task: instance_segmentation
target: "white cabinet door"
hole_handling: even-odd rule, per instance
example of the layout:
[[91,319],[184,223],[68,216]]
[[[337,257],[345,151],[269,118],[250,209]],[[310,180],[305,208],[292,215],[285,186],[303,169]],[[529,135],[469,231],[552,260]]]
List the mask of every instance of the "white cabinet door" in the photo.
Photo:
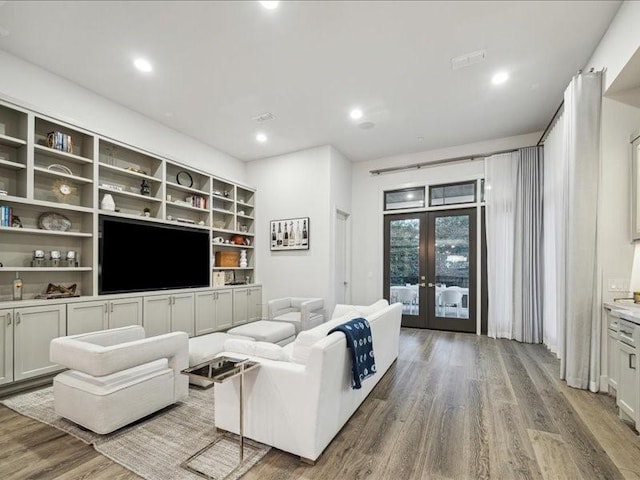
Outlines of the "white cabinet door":
[[13,382],[13,318],[14,316],[13,309],[4,309],[0,311],[0,385],[3,384]]
[[233,325],[240,325],[246,323],[248,318],[248,288],[238,288],[233,290]]
[[143,324],[145,331],[145,336],[150,337],[171,332],[171,296],[167,295],[156,296],[144,297],[143,302]]
[[618,372],[619,376],[618,380],[617,401],[620,412],[624,412],[629,418],[635,421],[638,397],[638,386],[637,363],[636,349],[622,342],[618,341]]
[[248,320],[251,321],[260,320],[262,317],[262,287],[250,287],[248,290],[248,299],[247,303],[248,315]]
[[229,289],[230,290],[220,290],[216,291],[216,300],[215,323],[216,330],[230,329],[233,326],[234,304],[233,290]]
[[142,325],[142,298],[139,297],[135,298],[126,298],[113,300],[109,301],[109,314],[108,329],[116,328],[133,325]]
[[194,295],[190,293],[183,294],[171,295],[171,331],[179,331],[186,332],[191,338],[194,334],[195,328],[194,301]]
[[14,311],[15,315],[14,324],[14,377],[16,381],[58,371],[63,368],[49,361],[49,346],[52,339],[66,335],[66,305],[53,305],[51,306],[16,308]]
[[618,368],[617,355],[618,357],[617,348],[617,332],[607,329],[607,370],[609,390],[614,389],[617,391],[618,387]]
[[214,332],[216,329],[216,292],[212,291],[207,292],[200,292],[195,294],[195,325],[196,335],[202,335]]
[[89,302],[71,303],[67,305],[67,335],[73,335],[103,330],[108,328],[108,302],[104,301]]

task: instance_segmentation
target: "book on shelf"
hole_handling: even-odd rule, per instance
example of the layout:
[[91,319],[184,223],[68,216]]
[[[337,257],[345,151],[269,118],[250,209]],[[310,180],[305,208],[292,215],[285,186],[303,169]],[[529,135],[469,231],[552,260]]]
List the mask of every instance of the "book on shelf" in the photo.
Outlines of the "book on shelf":
[[0,205],[0,227],[8,227],[12,226],[13,216],[13,210],[11,207],[4,205]]

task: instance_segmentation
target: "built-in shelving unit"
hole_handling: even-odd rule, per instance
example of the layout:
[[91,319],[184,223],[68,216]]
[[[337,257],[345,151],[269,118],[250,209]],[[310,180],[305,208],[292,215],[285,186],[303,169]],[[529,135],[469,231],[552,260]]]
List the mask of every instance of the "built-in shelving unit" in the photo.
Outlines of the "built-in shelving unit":
[[[221,237],[222,243],[211,243],[212,272],[228,272],[228,281],[255,281],[254,272],[254,190],[166,158],[39,113],[13,103],[0,100],[0,205],[11,210],[12,219],[18,218],[22,227],[0,224],[0,302],[11,301],[11,284],[17,273],[24,280],[23,299],[32,299],[45,291],[48,284],[76,284],[80,296],[96,296],[98,292],[98,215],[103,214],[181,226],[209,231],[211,239]],[[47,262],[51,251],[59,251],[64,259],[67,252],[73,251],[77,254],[78,267],[31,267],[34,250],[45,250]],[[41,218],[52,213],[64,216],[68,225],[51,229],[42,228]],[[215,266],[215,256],[219,251],[236,253],[238,264],[226,266]],[[105,195],[111,195],[115,204],[116,211],[103,209],[101,205]],[[248,260],[246,266],[239,266],[242,251]]]

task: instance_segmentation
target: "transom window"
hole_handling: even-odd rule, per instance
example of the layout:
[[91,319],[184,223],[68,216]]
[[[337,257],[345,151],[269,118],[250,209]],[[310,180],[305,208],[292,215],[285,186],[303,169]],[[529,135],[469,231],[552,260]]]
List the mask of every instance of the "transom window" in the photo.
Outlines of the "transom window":
[[384,211],[414,208],[425,208],[425,187],[416,187],[414,188],[409,188],[390,191],[386,191],[384,195]]
[[430,186],[429,189],[430,206],[436,206],[472,203],[476,202],[476,180],[467,182]]

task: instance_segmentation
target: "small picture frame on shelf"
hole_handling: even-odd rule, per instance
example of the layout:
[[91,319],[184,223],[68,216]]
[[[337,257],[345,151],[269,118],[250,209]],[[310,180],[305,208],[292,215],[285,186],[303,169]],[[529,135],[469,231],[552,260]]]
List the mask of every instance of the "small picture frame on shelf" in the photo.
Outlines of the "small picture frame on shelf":
[[310,246],[310,217],[295,218],[276,220],[271,220],[269,231],[270,251],[276,251],[301,250],[308,250]]
[[235,282],[235,272],[232,270],[225,270],[224,273],[224,283],[225,285],[232,284]]
[[213,285],[214,287],[223,286],[225,285],[225,272],[221,271],[214,271],[213,274]]

